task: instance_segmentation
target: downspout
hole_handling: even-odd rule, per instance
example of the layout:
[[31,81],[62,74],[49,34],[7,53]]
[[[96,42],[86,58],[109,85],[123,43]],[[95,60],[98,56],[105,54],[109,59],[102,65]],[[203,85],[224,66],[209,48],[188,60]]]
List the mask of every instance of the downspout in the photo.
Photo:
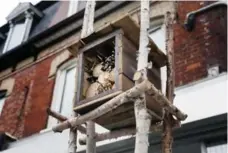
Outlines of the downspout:
[[194,27],[194,24],[196,16],[199,15],[199,14],[209,10],[216,7],[221,6],[227,6],[227,3],[225,2],[216,2],[214,3],[213,3],[204,7],[201,8],[195,11],[189,12],[186,16],[186,17],[185,21],[184,26],[187,31],[192,31]]

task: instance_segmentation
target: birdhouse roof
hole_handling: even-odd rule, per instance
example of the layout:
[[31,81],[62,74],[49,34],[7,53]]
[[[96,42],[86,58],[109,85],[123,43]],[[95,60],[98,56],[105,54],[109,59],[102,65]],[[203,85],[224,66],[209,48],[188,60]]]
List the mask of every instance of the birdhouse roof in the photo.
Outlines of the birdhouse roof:
[[[112,32],[117,29],[122,29],[124,33],[125,36],[138,47],[139,45],[140,27],[131,17],[128,15],[112,21],[108,23],[103,26],[95,27],[94,29],[94,33],[91,35],[83,39],[80,40],[83,42],[87,42],[93,40],[98,37]],[[152,60],[157,66],[161,67],[165,66],[165,65],[167,61],[166,55],[162,52],[154,42],[148,35],[149,39],[149,46],[151,50],[150,51],[149,55]]]

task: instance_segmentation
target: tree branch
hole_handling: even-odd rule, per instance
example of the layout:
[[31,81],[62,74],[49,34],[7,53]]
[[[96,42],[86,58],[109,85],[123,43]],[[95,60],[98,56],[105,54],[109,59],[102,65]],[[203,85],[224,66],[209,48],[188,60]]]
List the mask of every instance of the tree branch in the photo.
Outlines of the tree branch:
[[96,139],[95,141],[96,137],[95,130],[95,125],[93,121],[88,121],[87,124],[87,140],[86,153],[96,153]]
[[[66,121],[68,118],[54,111],[49,108],[47,108],[47,111],[48,115],[49,115],[55,118],[61,122]],[[86,128],[80,125],[78,125],[77,128],[81,133],[86,134]]]
[[[174,97],[174,72],[173,64],[174,66],[173,59],[173,30],[172,26],[173,22],[173,19],[170,12],[167,12],[166,17],[165,15],[166,34],[166,49],[168,62],[167,63],[167,73],[166,92],[166,96],[170,102],[171,103],[173,103]],[[162,142],[162,153],[172,153],[173,134],[172,132],[173,122],[175,122],[175,121],[172,115],[168,112],[166,112],[165,115],[163,127]]]
[[[136,133],[136,129],[135,127],[131,127],[129,128],[125,128],[118,130],[111,131],[109,132],[98,134],[96,136],[96,142],[102,141],[110,139],[117,139],[118,137],[127,136],[134,136]],[[150,130],[150,132],[159,131],[161,131],[162,127],[162,122],[158,123],[160,124],[151,125]],[[86,137],[83,137],[79,139],[79,143],[82,145],[85,145],[86,143]]]
[[160,90],[156,89],[156,88],[153,84],[148,81],[147,82],[147,93],[152,96],[155,100],[155,102],[159,103],[164,109],[173,115],[179,120],[183,120],[182,121],[186,119],[187,117],[187,115],[180,110],[175,106],[164,96]]

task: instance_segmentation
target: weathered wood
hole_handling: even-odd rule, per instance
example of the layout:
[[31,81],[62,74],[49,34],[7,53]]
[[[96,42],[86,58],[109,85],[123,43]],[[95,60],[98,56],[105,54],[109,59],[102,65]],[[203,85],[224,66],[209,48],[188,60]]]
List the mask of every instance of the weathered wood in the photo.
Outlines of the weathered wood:
[[[70,128],[69,136],[68,145],[68,153],[76,153],[77,149],[77,133],[78,135],[77,128],[75,127],[71,127],[73,128]],[[72,103],[72,108],[75,106],[76,96],[77,98],[77,83],[78,83],[76,80],[74,83],[74,95]],[[72,111],[72,117],[77,117],[78,115],[74,110],[73,112],[73,108]],[[76,79],[78,77],[77,70],[76,68],[76,72],[74,78],[75,76],[75,81]],[[78,48],[76,48],[77,50],[78,52]]]
[[151,117],[147,111],[146,105],[145,102],[145,96],[143,99],[139,99],[139,97],[135,102],[135,110],[136,130],[137,128],[135,143],[135,153],[148,153],[148,149],[149,143],[148,139],[150,126],[152,117]]
[[[61,122],[66,121],[68,118],[54,111],[49,108],[47,110],[48,115],[49,115],[55,118]],[[77,128],[81,133],[86,134],[86,128],[80,125],[78,125]]]
[[95,137],[96,139],[95,128],[95,123],[92,121],[87,121],[87,141],[86,139],[87,144],[86,149],[86,153],[96,153],[96,142]]
[[68,153],[76,153],[77,149],[77,128],[71,128],[70,130],[68,144]]
[[122,93],[121,91],[114,91],[114,92],[109,94],[105,96],[100,97],[102,98],[96,99],[95,99],[89,102],[90,103],[86,103],[86,102],[81,104],[81,105],[76,106],[74,109],[76,112],[79,112],[83,114],[85,113],[84,109],[88,107],[90,107],[92,110],[93,108],[94,110],[95,106],[94,107],[92,106],[98,104],[96,103],[101,103],[103,100],[105,104],[105,100],[108,99],[112,98]]
[[[116,130],[104,133],[98,134],[96,136],[96,142],[102,141],[110,139],[116,139],[123,136],[134,136],[136,133],[136,128],[134,127],[128,127],[130,128],[125,128],[118,130]],[[157,131],[155,132],[161,131],[162,127],[162,123],[158,123],[160,124],[152,125],[151,124],[150,131],[151,132]],[[86,137],[83,137],[79,139],[79,143],[82,145],[85,145],[86,143]]]
[[[148,138],[151,121],[152,117],[149,114],[147,110],[146,103],[146,98],[145,93],[141,93],[140,98],[136,98],[134,108],[135,113],[136,127],[136,131],[135,148],[134,153],[148,153],[148,149],[149,143]],[[134,77],[136,85],[142,81],[147,79],[147,70],[149,51],[150,51],[148,47],[149,45],[148,33],[149,25],[149,0],[144,0],[146,1],[141,1],[141,9],[140,15],[141,15],[140,19],[141,23],[140,30],[139,55],[138,53],[137,71],[141,71],[141,76],[139,75],[141,77]]]
[[[174,69],[173,64],[174,66],[173,59],[173,30],[172,26],[173,22],[173,17],[172,17],[170,12],[167,12],[165,17],[166,35],[166,44],[167,62],[167,73],[166,92],[166,96],[170,102],[171,103],[173,103],[174,95]],[[173,120],[174,120],[172,116],[168,111],[165,115],[163,127],[162,140],[162,153],[172,153],[172,145],[173,139],[172,132]]]
[[101,116],[123,104],[127,102],[129,102],[136,98],[142,93],[146,91],[152,96],[152,98],[156,99],[156,102],[162,106],[169,112],[180,120],[185,120],[187,116],[187,115],[182,112],[176,107],[170,103],[168,99],[158,90],[154,87],[154,85],[147,80],[144,80],[142,83],[138,84],[132,88],[125,92],[117,96],[90,112],[77,118],[68,119],[68,120],[61,123],[51,129],[55,132],[61,132],[66,129],[77,126],[84,123],[89,120],[93,120]]
[[86,2],[86,6],[84,16],[82,30],[81,34],[81,38],[84,38],[88,36],[94,32],[94,28],[93,23],[94,25],[94,19],[95,7],[96,3],[95,0],[91,0]]
[[122,33],[124,32],[120,29],[121,30],[117,30],[109,34],[104,37],[98,38],[97,40],[90,43],[89,43],[79,50],[79,53],[85,52],[86,51],[97,46],[98,45],[110,39],[115,38],[116,34],[118,33]]
[[54,111],[49,108],[47,108],[47,114],[53,117],[62,122],[68,119],[68,118]]
[[100,106],[94,110],[84,115],[80,116],[77,118],[73,118],[63,122],[59,124],[52,128],[53,131],[56,132],[61,132],[66,129],[77,126],[84,123],[89,120],[93,120],[98,117],[105,114],[110,111],[127,102],[130,102],[132,99],[133,98],[137,97],[139,94],[145,91],[147,86],[146,83],[149,81],[145,81],[141,83],[132,88],[125,92],[117,96]]
[[151,97],[155,99],[155,103],[156,102],[160,105],[167,111],[176,117],[177,119],[182,121],[186,119],[187,118],[187,114],[184,113],[171,103],[163,94],[160,90],[156,89],[156,88],[153,84],[146,80],[145,80],[147,83],[147,94],[151,95]]
[[[162,113],[162,116],[159,115],[151,110],[148,109],[147,110],[150,116],[151,115],[152,118],[155,118],[159,120],[163,120],[163,118],[164,117]],[[162,112],[163,113],[163,112]]]

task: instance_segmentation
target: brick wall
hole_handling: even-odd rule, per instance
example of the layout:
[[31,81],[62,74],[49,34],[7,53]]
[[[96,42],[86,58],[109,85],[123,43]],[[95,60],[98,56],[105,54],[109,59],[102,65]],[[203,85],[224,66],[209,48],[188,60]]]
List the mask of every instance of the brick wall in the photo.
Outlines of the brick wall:
[[207,66],[215,64],[220,64],[221,68],[223,71],[227,69],[227,34],[227,16],[226,7],[222,6],[222,7],[213,8],[207,12],[202,13],[196,17],[195,24],[193,31],[189,32],[183,28],[186,15],[188,12],[196,10],[204,6],[210,4],[206,2],[190,2],[178,1],[177,4],[177,12],[178,16],[177,21],[174,26],[174,48],[175,56],[174,54],[175,62],[175,80],[176,86],[179,86],[207,77]]
[[50,66],[54,56],[52,56],[40,62],[21,71],[16,73],[15,75],[10,77],[15,78],[15,83],[11,95],[6,99],[4,107],[2,113],[0,117],[0,131],[8,132],[13,135],[19,138],[30,135],[34,133],[38,132],[44,128],[45,128],[47,119],[46,109],[50,106],[52,95],[53,88],[54,84],[54,79],[48,79],[49,72]]

